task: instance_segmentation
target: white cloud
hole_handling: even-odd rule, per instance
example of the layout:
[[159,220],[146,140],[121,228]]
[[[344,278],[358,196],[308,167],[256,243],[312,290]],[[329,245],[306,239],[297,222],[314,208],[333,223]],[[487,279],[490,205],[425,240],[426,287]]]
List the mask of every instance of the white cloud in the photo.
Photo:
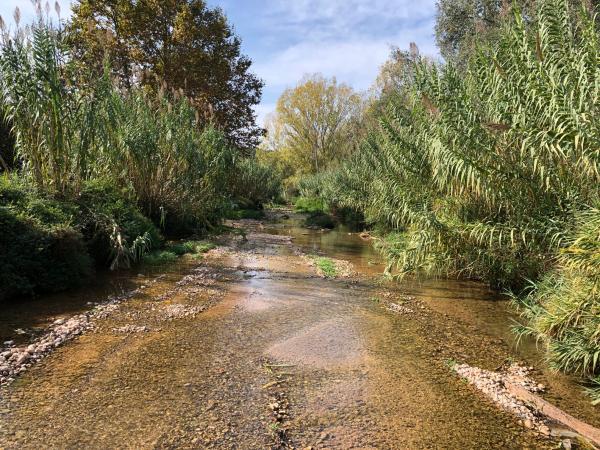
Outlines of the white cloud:
[[[395,35],[380,39],[357,38],[353,40],[325,41],[306,41],[289,47],[277,54],[273,55],[269,61],[255,64],[254,69],[258,75],[265,80],[269,89],[276,88],[284,88],[294,84],[305,74],[319,72],[327,76],[335,76],[340,80],[351,84],[358,89],[366,89],[374,81],[380,66],[389,56],[390,46],[396,45],[407,49],[411,41],[416,41],[422,53],[429,55],[435,55],[436,51],[428,35],[431,31],[430,25],[418,29],[408,30]],[[424,41],[424,46],[418,43]]]
[[266,120],[269,114],[270,114],[274,111],[276,107],[276,103],[264,103],[264,102],[254,108],[257,115],[257,123],[262,126],[266,126]]
[[261,118],[273,106],[274,100],[286,87],[294,86],[306,73],[321,73],[327,77],[336,76],[338,81],[347,83],[359,90],[368,89],[375,79],[381,66],[388,58],[391,45],[408,49],[410,42],[416,42],[423,54],[436,57],[438,53],[434,43],[434,26],[435,0],[418,1],[400,0],[267,0],[263,12],[256,20],[265,34],[263,41],[271,46],[269,53],[256,58],[253,70],[266,81],[265,103],[259,107]]

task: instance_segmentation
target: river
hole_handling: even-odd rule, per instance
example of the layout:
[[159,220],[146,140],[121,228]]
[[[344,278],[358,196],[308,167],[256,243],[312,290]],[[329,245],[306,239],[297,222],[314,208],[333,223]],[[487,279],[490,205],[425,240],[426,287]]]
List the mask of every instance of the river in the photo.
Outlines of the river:
[[[273,221],[243,221],[236,226],[247,228],[246,237],[232,236],[221,238],[222,245],[200,261],[184,257],[176,264],[158,269],[145,268],[100,277],[93,287],[71,293],[1,305],[0,338],[25,344],[39,335],[58,318],[67,317],[90,308],[92,303],[144,286],[106,319],[99,320],[94,330],[60,347],[0,391],[0,448],[540,448],[552,448],[557,444],[523,428],[511,414],[502,411],[449,370],[448,361],[458,361],[493,370],[510,359],[524,360],[535,367],[534,378],[548,387],[546,398],[572,414],[598,427],[600,416],[572,379],[546,370],[541,355],[530,341],[516,349],[510,327],[516,318],[503,297],[476,283],[444,280],[389,282],[380,278],[384,265],[368,241],[343,229],[331,231],[308,230],[300,226],[302,217],[291,212],[272,213]],[[357,274],[333,279],[318,277],[309,263],[312,254],[350,262]],[[414,312],[396,315],[383,307],[382,299],[409,299]],[[131,332],[126,327],[145,328]]]

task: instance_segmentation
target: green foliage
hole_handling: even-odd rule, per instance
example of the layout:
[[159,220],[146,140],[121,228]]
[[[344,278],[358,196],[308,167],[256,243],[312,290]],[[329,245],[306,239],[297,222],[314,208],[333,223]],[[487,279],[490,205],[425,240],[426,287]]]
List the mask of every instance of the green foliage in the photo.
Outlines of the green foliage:
[[198,257],[216,247],[213,243],[206,241],[195,241],[193,240],[174,243],[169,245],[163,250],[157,250],[143,256],[143,263],[149,265],[153,265],[157,266],[164,265],[174,262],[181,256],[188,254],[190,254],[194,257]]
[[96,180],[84,183],[81,192],[76,201],[80,211],[77,222],[84,236],[91,255],[99,266],[109,266],[114,269],[120,267],[130,267],[132,263],[139,261],[144,253],[160,245],[162,241],[162,237],[152,222],[141,213],[131,198],[131,192],[119,191],[110,181]]
[[144,255],[142,260],[144,264],[157,266],[164,265],[174,262],[178,259],[178,255],[172,251],[164,250],[158,250],[145,255]]
[[241,52],[241,42],[221,8],[210,8],[204,0],[137,1],[133,0],[80,0],[73,5],[73,14],[68,27],[68,43],[73,46],[74,61],[93,70],[93,75],[99,76],[103,71],[102,61],[108,56],[111,75],[119,79],[121,86],[128,88],[139,85],[154,91],[159,83],[192,99],[201,114],[202,125],[213,124],[223,131],[230,144],[249,150],[257,146],[264,130],[257,125],[253,107],[260,103],[263,81],[249,71],[253,62]]
[[193,241],[186,241],[172,244],[166,247],[166,250],[180,256],[187,254],[198,254],[205,253],[216,247],[213,243],[206,241]]
[[245,219],[261,220],[265,217],[265,213],[261,210],[247,209],[235,209],[228,212],[226,216],[228,219],[232,219],[236,220]]
[[280,198],[282,191],[282,181],[280,173],[271,165],[257,161],[255,158],[239,158],[235,163],[235,168],[231,171],[228,185],[232,200],[238,208],[245,209],[256,209],[266,203],[276,201]]
[[315,264],[325,277],[330,278],[335,278],[338,272],[335,263],[331,259],[324,257],[315,257],[314,260]]
[[592,17],[583,9],[572,10],[566,0],[543,0],[536,3],[535,21],[518,10],[507,13],[493,40],[478,44],[463,69],[451,63],[442,65],[416,58],[405,80],[394,95],[388,95],[377,124],[358,150],[343,165],[304,184],[301,193],[321,197],[326,203],[361,210],[367,222],[395,234],[377,244],[389,261],[388,270],[398,275],[410,274],[478,279],[500,288],[511,288],[518,292],[532,280],[537,284],[521,303],[528,333],[546,343],[550,362],[559,369],[597,378],[600,371],[600,334],[598,286],[598,232],[600,228],[596,206],[600,203],[600,128],[596,119],[596,106],[600,100],[600,37]]
[[[518,334],[533,336],[537,341],[545,344],[549,361],[556,369],[588,377],[592,380],[597,380],[600,373],[600,210],[595,207],[577,214],[575,225],[559,254],[556,268],[548,274],[539,282],[533,285],[525,297],[514,296],[514,301],[527,323],[517,328]],[[599,398],[598,388],[589,391],[595,399]]]
[[325,204],[322,198],[315,197],[300,197],[295,200],[294,205],[295,210],[299,212],[308,213],[323,213],[325,210]]
[[0,181],[0,249],[0,299],[18,295],[31,295],[43,292],[56,292],[79,285],[91,275],[93,267],[92,261],[88,254],[84,240],[74,224],[78,208],[72,204],[58,202],[52,199],[37,194],[34,189],[11,177],[3,176]]

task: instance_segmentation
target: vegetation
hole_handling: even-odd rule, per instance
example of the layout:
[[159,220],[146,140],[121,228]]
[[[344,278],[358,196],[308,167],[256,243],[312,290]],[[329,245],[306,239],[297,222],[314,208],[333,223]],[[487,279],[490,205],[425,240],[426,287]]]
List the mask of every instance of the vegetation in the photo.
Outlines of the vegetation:
[[316,266],[320,271],[326,278],[335,278],[338,272],[335,263],[331,259],[324,257],[313,257]]
[[73,7],[73,18],[70,23],[68,39],[77,61],[101,75],[104,69],[103,62],[108,57],[112,74],[118,78],[122,86],[129,88],[138,83],[153,90],[163,84],[189,98],[204,125],[211,123],[223,131],[229,143],[251,151],[258,143],[264,131],[257,125],[253,107],[260,102],[263,82],[249,71],[252,61],[240,52],[241,43],[221,9],[207,7],[205,0],[176,0],[139,2],[132,0],[79,0]]
[[278,100],[276,110],[270,119],[268,126],[268,135],[262,146],[262,158],[278,168],[284,178],[288,179],[288,186],[294,184],[302,175],[318,173],[342,160],[352,152],[358,133],[363,102],[362,98],[349,86],[338,83],[335,78],[329,79],[316,74],[304,78],[295,88],[287,89]]
[[[66,27],[52,25],[50,18],[40,14],[36,22],[29,27],[11,32],[4,28],[1,34],[0,57],[0,100],[3,116],[1,155],[0,214],[3,232],[0,262],[0,297],[58,291],[83,283],[96,267],[129,267],[163,244],[162,235],[179,236],[201,233],[217,226],[233,204],[241,200],[256,207],[277,196],[279,183],[271,168],[260,165],[246,148],[235,147],[229,131],[215,128],[197,107],[197,99],[180,90],[174,80],[151,84],[148,80],[140,85],[133,74],[129,82],[112,78],[122,67],[113,70],[111,64],[118,64],[107,54],[103,65],[88,70],[78,57],[85,45],[79,42],[75,47],[77,19]],[[226,64],[249,67],[249,62],[235,53],[239,46],[220,11],[203,10],[201,2],[193,2],[197,11],[205,11],[195,18],[198,27],[222,28],[215,36],[207,35],[204,42],[228,42]],[[174,255],[191,250],[184,246],[164,250]],[[79,2],[79,12],[86,8],[94,9],[91,2]],[[197,69],[203,57],[191,51],[193,57]],[[241,134],[246,125],[242,121],[236,124]],[[144,3],[144,7],[164,9]]]
[[213,243],[205,241],[184,241],[168,245],[164,250],[156,250],[143,256],[143,262],[144,264],[157,266],[164,265],[174,262],[181,256],[189,254],[196,258],[216,247]]
[[[388,259],[388,273],[480,279],[499,289],[512,289],[526,323],[520,331],[534,336],[546,346],[548,359],[556,368],[600,381],[599,305],[600,255],[600,155],[596,147],[600,136],[595,113],[600,93],[598,89],[600,41],[593,14],[579,3],[575,9],[566,1],[544,0],[535,4],[535,16],[520,8],[502,10],[494,6],[494,33],[473,34],[472,47],[461,62],[435,63],[419,56],[415,45],[409,53],[395,50],[389,63],[384,66],[376,94],[364,116],[369,131],[359,148],[336,167],[302,180],[298,187],[303,196],[322,199],[327,208],[348,208],[364,215],[366,221],[385,233],[377,245]],[[438,27],[445,27],[446,8],[469,2],[441,2]]]

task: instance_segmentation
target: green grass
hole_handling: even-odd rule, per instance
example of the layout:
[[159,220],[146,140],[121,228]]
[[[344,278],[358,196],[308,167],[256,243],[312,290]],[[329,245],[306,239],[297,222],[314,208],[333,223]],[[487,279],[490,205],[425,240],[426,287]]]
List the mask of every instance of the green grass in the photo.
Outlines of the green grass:
[[215,244],[207,241],[198,241],[192,240],[188,241],[175,243],[169,245],[163,250],[158,250],[150,253],[144,256],[143,262],[148,265],[163,265],[171,263],[177,260],[181,256],[188,254],[197,259],[201,258],[203,254],[215,248]]
[[180,256],[187,254],[198,254],[205,253],[215,247],[213,243],[205,241],[198,241],[193,240],[189,241],[181,242],[170,244],[172,245],[167,246],[166,250]]
[[245,219],[250,219],[259,220],[265,217],[264,211],[260,210],[252,209],[235,209],[237,210],[232,210],[227,213],[226,218],[236,220]]
[[294,203],[295,210],[299,212],[310,213],[323,213],[325,210],[325,205],[323,200],[319,198],[303,197],[299,197]]
[[337,275],[337,269],[335,263],[331,259],[324,257],[315,257],[314,260],[316,265],[321,271],[325,277],[330,278],[335,278]]
[[164,250],[158,250],[148,254],[143,257],[143,263],[149,265],[163,265],[174,262],[178,259],[178,255],[172,251]]

